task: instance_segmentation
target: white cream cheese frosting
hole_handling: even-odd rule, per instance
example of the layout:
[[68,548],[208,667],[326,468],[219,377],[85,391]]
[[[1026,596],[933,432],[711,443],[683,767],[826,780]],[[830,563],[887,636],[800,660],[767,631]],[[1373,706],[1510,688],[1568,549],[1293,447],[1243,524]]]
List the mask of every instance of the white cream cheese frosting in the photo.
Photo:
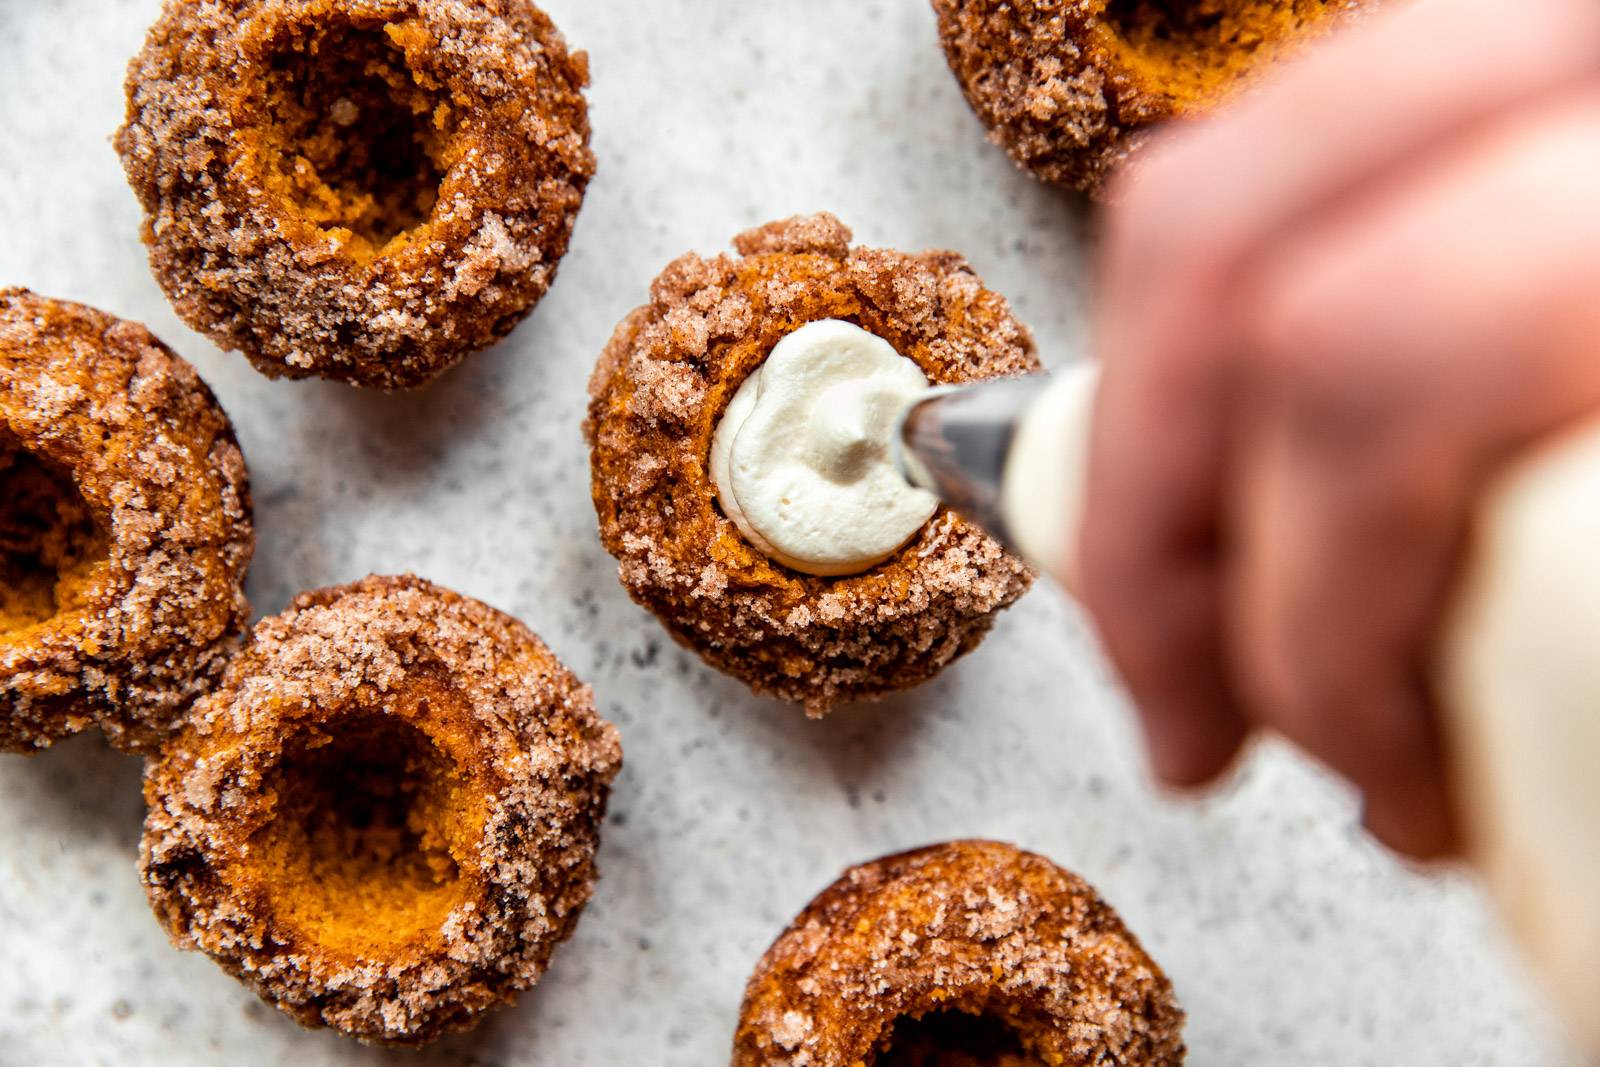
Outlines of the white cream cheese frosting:
[[935,495],[907,484],[896,469],[889,444],[898,413],[930,389],[920,368],[881,338],[842,319],[809,323],[783,338],[733,396],[713,437],[709,467],[723,510],[750,542],[775,561],[803,573],[826,576],[860,573],[883,561],[914,536],[938,509]]

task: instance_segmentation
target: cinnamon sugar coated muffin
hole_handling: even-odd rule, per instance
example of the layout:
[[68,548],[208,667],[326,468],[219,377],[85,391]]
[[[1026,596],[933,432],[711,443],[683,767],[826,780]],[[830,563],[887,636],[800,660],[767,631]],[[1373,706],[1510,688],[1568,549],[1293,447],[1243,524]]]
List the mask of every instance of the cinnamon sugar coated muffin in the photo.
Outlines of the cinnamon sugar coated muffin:
[[94,724],[120,749],[152,748],[219,675],[250,615],[242,586],[255,543],[246,470],[228,418],[193,368],[140,326],[90,308],[15,289],[0,289],[0,750],[33,751]]
[[799,573],[765,557],[723,513],[707,469],[712,437],[729,400],[781,338],[810,321],[845,319],[886,340],[935,383],[956,383],[1039,370],[1033,342],[1001,297],[984,288],[964,259],[952,252],[909,253],[850,247],[851,232],[829,214],[771,223],[736,237],[737,256],[682,256],[653,281],[650,302],[626,316],[593,371],[586,433],[591,445],[592,489],[603,543],[619,561],[619,576],[630,594],[712,665],[820,716],[842,701],[877,697],[923,682],[979,643],[999,611],[1027,590],[1031,573],[980,530],[943,508],[902,549],[862,574],[825,578]]
[[1091,192],[1097,191],[1112,170],[1137,148],[1142,133],[1155,122],[1204,111],[1238,89],[1252,74],[1371,0],[933,0],[946,57],[973,109],[1016,162],[1048,181]]
[[895,855],[851,869],[814,899],[768,950],[748,984],[734,1043],[732,1067],[1172,1067],[1184,1061],[1183,1017],[1169,982],[1114,912],[1085,882],[1042,857],[991,841],[959,841]]
[[583,88],[589,79],[586,54],[568,51],[556,26],[528,0],[168,0],[127,77],[127,120],[116,140],[128,177],[145,210],[151,266],[182,318],[225,348],[241,350],[270,376],[320,376],[383,389],[416,386],[507,334],[546,292],[562,258],[594,164]]
[[415,1045],[475,1024],[486,1009],[508,1002],[540,979],[557,944],[571,934],[597,879],[594,857],[611,782],[622,762],[617,732],[595,712],[592,696],[524,625],[486,605],[409,576],[364,581],[303,595],[284,613],[259,624],[217,691],[199,705],[188,728],[147,768],[141,870],[151,905],[177,944],[203,952],[304,1026],[326,1025],[366,1041]]

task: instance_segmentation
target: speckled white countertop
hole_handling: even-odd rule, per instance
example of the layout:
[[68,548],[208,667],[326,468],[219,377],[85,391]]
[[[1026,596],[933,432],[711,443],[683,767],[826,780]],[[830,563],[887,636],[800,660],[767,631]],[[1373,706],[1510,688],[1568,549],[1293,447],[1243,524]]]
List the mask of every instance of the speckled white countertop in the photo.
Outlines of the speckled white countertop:
[[1225,793],[1200,803],[1162,798],[1146,783],[1128,718],[1078,619],[1055,591],[1039,588],[1006,616],[983,648],[920,692],[813,724],[701,666],[626,598],[596,537],[579,424],[588,369],[611,330],[666,261],[686,249],[719,250],[736,231],[776,216],[830,208],[871,244],[959,249],[1034,329],[1047,362],[1068,359],[1082,345],[1082,213],[1071,199],[1029,181],[986,143],[945,68],[924,0],[662,1],[548,0],[547,10],[593,61],[592,118],[600,167],[554,290],[512,338],[417,394],[384,397],[321,383],[270,383],[179,324],[145,266],[135,205],[108,140],[122,113],[121,77],[159,0],[0,0],[0,279],[143,321],[199,367],[233,417],[253,475],[260,541],[249,589],[258,612],[278,611],[294,592],[377,572],[413,570],[520,615],[588,682],[623,733],[627,761],[605,830],[599,893],[541,987],[479,1029],[415,1054],[363,1048],[336,1035],[301,1031],[198,955],[173,951],[148,911],[134,870],[141,809],[138,763],[85,736],[37,757],[0,756],[0,1065],[7,1067],[389,1063],[494,1067],[711,1067],[725,1062],[743,985],[756,959],[795,911],[848,864],[916,844],[974,834],[1013,840],[1077,870],[1101,888],[1172,976],[1189,1013],[1190,1062],[1203,1067],[1574,1064],[1467,880],[1410,873],[1361,837],[1350,797],[1283,750],[1262,749]]

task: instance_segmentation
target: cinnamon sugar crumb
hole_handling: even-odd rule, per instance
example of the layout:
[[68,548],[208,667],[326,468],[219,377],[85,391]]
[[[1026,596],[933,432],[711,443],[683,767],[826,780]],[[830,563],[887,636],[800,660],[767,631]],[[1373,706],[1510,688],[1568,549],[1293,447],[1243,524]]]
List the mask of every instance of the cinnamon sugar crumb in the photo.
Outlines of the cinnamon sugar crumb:
[[1176,1067],[1184,1061],[1183,1016],[1166,977],[1108,905],[1084,881],[1038,856],[995,842],[959,841],[892,856],[849,870],[808,905],[763,957],[747,987],[735,1041],[733,1067],[1031,1067],[1073,1064],[1119,1067]]
[[242,350],[264,374],[291,377],[318,375],[384,389],[416,386],[507,334],[545,294],[568,243],[594,164],[584,96],[589,65],[529,0],[386,0],[382,3],[333,4],[300,0],[168,0],[126,76],[127,118],[115,141],[130,182],[144,207],[151,266],[181,317],[225,348]]
[[148,766],[141,870],[153,909],[178,945],[202,950],[271,1003],[307,1026],[330,1026],[366,1041],[415,1045],[470,1026],[539,981],[556,946],[572,933],[597,877],[594,861],[608,790],[622,759],[616,730],[597,715],[590,694],[524,625],[486,605],[408,576],[368,580],[300,596],[286,613],[260,622],[218,689],[199,705],[187,729]]
[[173,729],[195,699],[215,683],[250,615],[242,584],[254,547],[248,480],[230,421],[192,367],[141,327],[84,306],[40,297],[23,289],[0,289],[0,750],[31,751],[94,724],[119,748],[147,751]]

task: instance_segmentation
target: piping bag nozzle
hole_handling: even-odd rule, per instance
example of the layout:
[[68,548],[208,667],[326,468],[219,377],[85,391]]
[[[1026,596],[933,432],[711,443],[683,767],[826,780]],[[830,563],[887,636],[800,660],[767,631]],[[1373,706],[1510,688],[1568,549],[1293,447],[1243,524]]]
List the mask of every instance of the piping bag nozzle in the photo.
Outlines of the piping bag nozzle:
[[896,465],[909,483],[928,490],[1033,565],[1069,587],[1073,586],[1075,546],[1087,470],[1089,428],[1099,369],[1086,361],[1054,373],[937,388],[902,412],[891,442]]

